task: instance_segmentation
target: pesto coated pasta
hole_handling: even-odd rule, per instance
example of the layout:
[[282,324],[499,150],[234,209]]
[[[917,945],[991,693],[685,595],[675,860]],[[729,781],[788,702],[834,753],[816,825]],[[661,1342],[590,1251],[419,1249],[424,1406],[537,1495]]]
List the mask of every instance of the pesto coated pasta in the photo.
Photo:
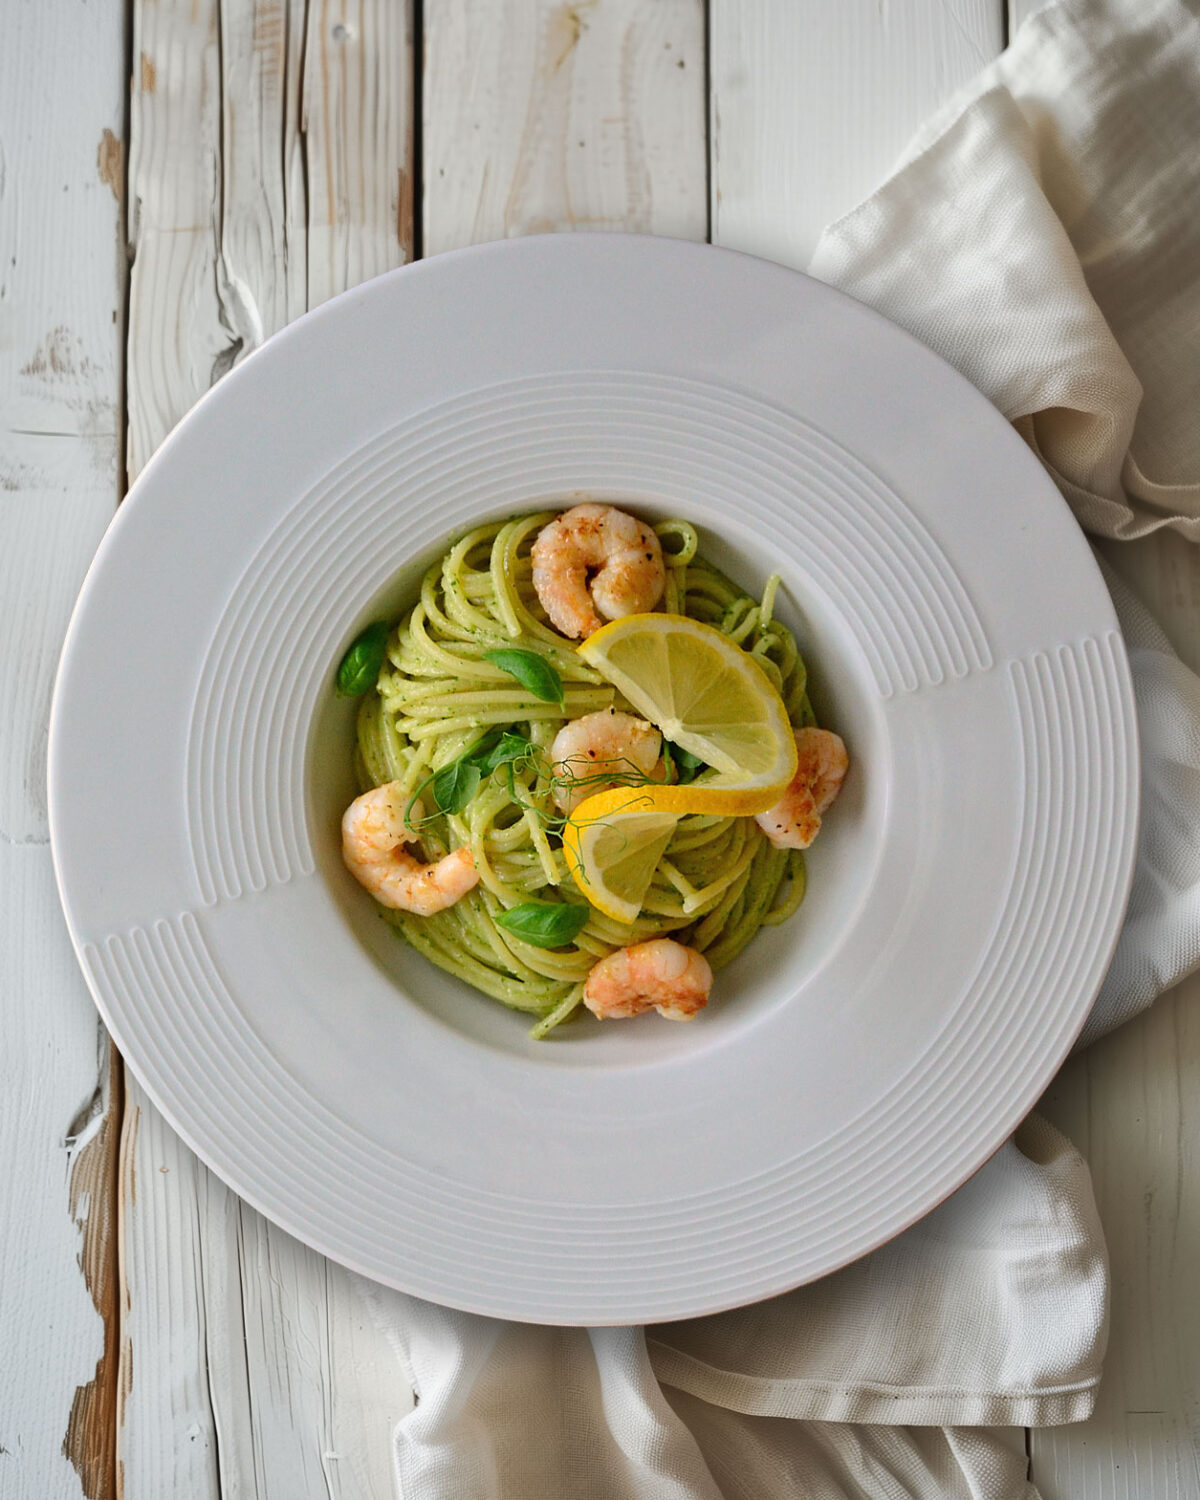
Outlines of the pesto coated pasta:
[[[420,839],[429,860],[469,847],[480,879],[474,888],[434,916],[389,909],[385,915],[407,942],[438,966],[505,1004],[534,1016],[533,1036],[544,1036],[577,1008],[591,967],[617,949],[667,934],[703,953],[714,970],[734,959],[764,924],[784,920],[802,901],[805,879],[802,853],[773,846],[751,817],[682,816],[661,858],[635,922],[622,925],[585,903],[563,856],[551,744],[565,722],[608,708],[629,711],[619,692],[589,667],[549,622],[532,583],[532,541],[556,513],[544,512],[479,526],[460,538],[424,576],[419,600],[388,636],[385,660],[358,713],[357,776],[363,790],[395,781],[409,799],[421,798]],[[697,554],[697,534],[687,522],[674,520],[656,526],[667,571],[662,609],[712,625],[754,657],[774,684],[796,729],[815,723],[806,690],[806,670],[790,631],[772,617],[777,578],[756,601]],[[553,949],[527,940],[497,919],[530,901],[584,905],[569,939]],[[537,654],[561,682],[561,702],[488,658],[513,647]],[[441,811],[428,792],[435,774],[454,777],[465,768],[471,771],[471,795],[457,810]],[[520,753],[480,755],[501,736]]]

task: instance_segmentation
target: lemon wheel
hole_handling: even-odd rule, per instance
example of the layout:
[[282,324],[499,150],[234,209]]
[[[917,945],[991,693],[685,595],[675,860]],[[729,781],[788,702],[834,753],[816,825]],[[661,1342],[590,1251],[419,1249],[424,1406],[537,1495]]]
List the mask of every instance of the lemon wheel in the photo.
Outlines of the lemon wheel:
[[591,905],[618,922],[629,923],[636,919],[656,868],[674,832],[679,815],[647,804],[644,789],[616,788],[591,796],[578,805],[563,831],[563,846],[570,872]]
[[715,628],[677,614],[630,615],[604,626],[578,647],[580,656],[620,690],[634,708],[661,731],[665,738],[700,758],[715,773],[692,785],[640,789],[652,794],[652,807],[659,812],[753,815],[777,803],[796,771],[796,747],[785,704],[755,659]]

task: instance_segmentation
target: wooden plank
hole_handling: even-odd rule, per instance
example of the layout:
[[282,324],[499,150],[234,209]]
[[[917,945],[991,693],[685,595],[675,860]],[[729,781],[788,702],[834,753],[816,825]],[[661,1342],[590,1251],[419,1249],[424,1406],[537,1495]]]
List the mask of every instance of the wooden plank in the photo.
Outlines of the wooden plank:
[[123,1155],[125,1166],[126,1365],[130,1378],[120,1442],[126,1500],[144,1496],[334,1496],[341,1500],[381,1500],[391,1494],[390,1428],[413,1402],[397,1361],[354,1290],[351,1275],[293,1240],[232,1194],[176,1137],[136,1084],[131,1084]]
[[237,318],[223,310],[218,285],[220,187],[220,49],[217,0],[170,0],[164,5],[136,5],[134,10],[129,162],[129,232],[133,262],[129,298],[129,330],[127,355],[128,473],[132,480],[178,419],[237,357]]
[[[134,68],[130,163],[134,260],[129,335],[129,464],[131,477],[199,394],[289,319],[361,278],[402,263],[411,254],[412,5],[369,0],[336,5],[327,0],[140,0],[134,7]],[[125,1321],[121,1368],[123,1403],[119,1448],[125,1498],[326,1495],[365,1500],[391,1493],[388,1429],[413,1402],[388,1345],[363,1310],[349,1277],[260,1217],[196,1161],[131,1079],[121,1148]]]
[[411,0],[344,0],[338,5],[310,0],[304,61],[303,111],[308,182],[308,306],[312,308],[337,293],[410,260],[413,254],[414,136],[413,103],[413,12]]
[[[266,337],[306,310],[306,191],[303,146],[298,109],[302,35],[306,17],[303,0],[254,0],[254,4],[219,4],[219,61],[220,225],[216,259],[229,331],[241,344],[233,353],[234,360],[244,357]],[[160,117],[158,110],[138,111],[148,128]]]
[[425,0],[423,115],[424,248],[426,254],[512,235],[572,229],[626,230],[702,239],[707,233],[705,137],[705,24],[703,0],[589,0],[574,5],[543,0]]
[[[102,0],[82,11],[25,5],[6,17],[5,46],[0,55],[0,587],[6,635],[0,671],[0,1006],[3,1061],[0,1077],[0,1159],[6,1164],[4,1213],[0,1215],[0,1260],[5,1276],[0,1322],[0,1493],[110,1498],[116,1490],[113,1439],[117,1364],[115,1177],[120,1075],[71,951],[57,898],[48,843],[45,760],[51,688],[66,623],[88,562],[115,508],[125,270],[121,226],[124,49],[121,0]],[[69,110],[46,109],[46,76],[29,59],[53,59],[54,88],[72,102]]]
[[133,478],[179,418],[213,382],[292,317],[359,281],[406,262],[412,252],[412,1],[367,0],[336,6],[325,0],[166,0],[162,5],[142,2],[134,5],[134,76],[130,155],[131,235],[135,254],[130,299],[129,371],[129,473]]
[[[1200,1387],[1200,1299],[1196,1297],[1194,1248],[1200,1217],[1200,976],[1190,978],[1148,1012],[1072,1061],[1055,1080],[1042,1109],[1081,1147],[1089,1161],[1111,1258],[1113,1297],[1110,1345],[1096,1411],[1084,1425],[1031,1433],[1032,1475],[1045,1500],[1200,1500],[1200,1416],[1194,1395]],[[1165,531],[1133,544],[1107,544],[1105,553],[1150,607],[1187,664],[1200,671],[1200,560],[1193,545]]]
[[[118,1439],[124,1498],[131,1500],[153,1495],[178,1495],[203,1500],[220,1494],[218,1468],[220,1459],[209,1356],[209,1306],[202,1255],[206,1200],[204,1168],[145,1102],[141,1089],[129,1078],[121,1155],[123,1341],[121,1353],[122,1395]],[[242,1394],[230,1380],[226,1399]],[[223,1376],[214,1350],[213,1374]]]
[[832,6],[817,0],[755,5],[742,0],[710,0],[712,241],[802,268],[807,264],[821,228],[862,200],[885,176],[911,134],[942,101],[1000,52],[1004,26],[1002,0],[899,0],[895,4],[850,0]]

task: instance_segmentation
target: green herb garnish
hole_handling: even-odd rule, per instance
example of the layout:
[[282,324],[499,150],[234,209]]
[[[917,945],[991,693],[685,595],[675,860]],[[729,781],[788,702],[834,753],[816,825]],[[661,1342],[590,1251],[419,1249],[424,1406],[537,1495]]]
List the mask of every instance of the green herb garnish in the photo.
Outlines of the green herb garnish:
[[448,814],[460,812],[474,796],[479,787],[482,777],[479,766],[463,756],[435,774],[432,779],[432,791],[433,799],[440,812]]
[[694,780],[701,770],[705,769],[705,763],[696,755],[664,739],[663,744],[663,754],[669,764],[673,763],[676,770],[678,784],[687,784]]
[[[434,816],[461,812],[476,794],[483,779],[502,767],[506,768],[511,778],[513,764],[535,754],[535,748],[527,738],[512,731],[497,728],[490,731],[453,762],[424,779],[408,803],[409,811],[427,787],[431,789],[433,802],[438,811]],[[510,787],[516,801],[515,789]]]
[[572,941],[589,921],[591,908],[580,903],[565,903],[527,902],[497,914],[495,920],[497,925],[535,947],[546,949],[558,948]]
[[545,658],[535,652],[518,648],[502,648],[485,652],[485,659],[513,677],[533,695],[543,701],[552,702],[562,705],[564,701],[564,688],[560,674]]
[[482,776],[487,776],[501,766],[525,759],[535,753],[535,747],[526,737],[511,731],[505,731],[494,742],[482,741],[468,753],[468,758],[479,767]]
[[354,697],[363,695],[375,684],[386,655],[386,648],[390,627],[387,621],[376,621],[364,629],[347,650],[339,665],[336,676],[336,689],[339,696]]

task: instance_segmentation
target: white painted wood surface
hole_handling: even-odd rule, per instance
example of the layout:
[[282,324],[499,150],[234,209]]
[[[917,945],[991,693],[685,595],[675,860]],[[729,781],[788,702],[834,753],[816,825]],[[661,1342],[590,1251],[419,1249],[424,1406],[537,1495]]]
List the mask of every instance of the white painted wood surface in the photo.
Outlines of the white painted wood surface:
[[[0,1157],[0,1497],[111,1496],[114,1484],[112,1414],[115,1385],[115,1148],[119,1103],[109,1049],[71,951],[57,899],[48,844],[45,755],[53,674],[70,610],[91,555],[116,506],[124,272],[121,237],[124,42],[120,0],[99,0],[87,7],[6,7],[0,49],[0,613],[5,624],[0,662]],[[71,107],[47,112],[47,89],[52,86]]]
[[423,94],[424,254],[514,235],[571,229],[622,230],[703,239],[708,229],[705,106],[705,17],[703,0],[585,0],[577,5],[548,0],[424,0],[425,69]]
[[130,128],[130,236],[133,250],[128,357],[129,472],[132,479],[177,420],[215,380],[294,316],[368,277],[404,263],[412,252],[412,14],[410,0],[230,0],[138,0],[133,6],[133,74]]
[[[125,1497],[382,1497],[392,1494],[388,1430],[410,1400],[393,1356],[359,1306],[351,1278],[265,1222],[198,1164],[132,1082],[125,1102],[118,1193],[113,1180],[116,1115],[104,1046],[60,926],[46,847],[43,752],[49,684],[71,597],[116,498],[123,266],[118,250],[124,44],[119,0],[51,1],[6,13],[0,99],[0,600],[17,602],[13,648],[0,654],[6,718],[0,724],[0,1021],[5,1026],[0,1152],[17,1165],[0,1224],[0,1498],[115,1494],[118,1460]],[[679,0],[424,0],[423,201],[414,206],[412,0],[133,0],[129,237],[133,246],[128,368],[128,458],[133,473],[211,381],[301,310],[412,253],[549,228],[614,227],[703,238],[709,222],[717,241],[802,265],[821,227],[883,176],[913,126],[1002,45],[1003,0],[708,0]],[[1032,1473],[1045,1500],[1198,1500],[1200,1304],[1193,1293],[1200,1141],[1200,979],[1066,1068],[1044,1107],[1089,1154],[1114,1263],[1114,1334],[1098,1411],[1090,1424],[1031,1435]],[[1188,661],[1200,666],[1200,559],[1186,543],[1164,536],[1117,551]],[[124,1220],[120,1382],[97,1308],[113,1261],[109,1218],[116,1203]],[[47,113],[29,57],[51,57],[71,108]],[[96,1440],[96,1419],[117,1406],[119,1447]],[[1012,27],[1041,0],[1008,0]],[[61,1453],[73,1409],[73,1466]]]
[[119,1440],[126,1500],[175,1495],[190,1499],[329,1496],[336,1500],[374,1500],[391,1495],[390,1428],[413,1402],[394,1355],[354,1293],[352,1276],[295,1241],[237,1198],[182,1144],[134,1084],[130,1086],[122,1164],[127,1302]]
[[714,242],[803,269],[822,228],[861,200],[882,181],[911,134],[933,110],[1002,50],[1004,21],[1001,0],[837,0],[779,0],[770,4],[745,0],[710,0],[712,235]]

